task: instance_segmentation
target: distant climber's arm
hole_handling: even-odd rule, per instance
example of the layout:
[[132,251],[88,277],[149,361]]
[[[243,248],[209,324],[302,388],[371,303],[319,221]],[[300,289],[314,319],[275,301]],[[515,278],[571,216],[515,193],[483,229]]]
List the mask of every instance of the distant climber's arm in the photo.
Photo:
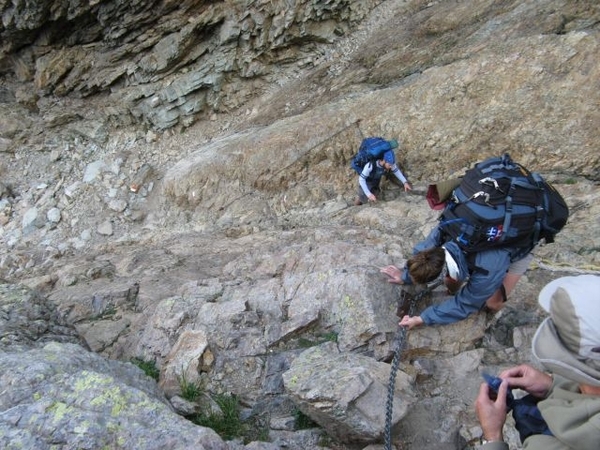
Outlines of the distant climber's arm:
[[395,163],[391,171],[399,181],[403,184],[407,184],[408,182],[407,178],[404,175],[400,170],[396,164]]
[[372,169],[372,163],[368,162],[364,167],[359,177],[359,184],[361,187],[366,196],[369,197],[373,195],[368,186],[366,181],[369,176],[370,176]]

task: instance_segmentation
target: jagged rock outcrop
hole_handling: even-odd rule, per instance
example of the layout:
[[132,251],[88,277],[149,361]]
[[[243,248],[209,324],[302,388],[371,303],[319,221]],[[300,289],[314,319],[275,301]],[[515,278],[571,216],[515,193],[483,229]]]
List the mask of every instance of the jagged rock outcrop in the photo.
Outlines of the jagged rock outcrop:
[[139,448],[177,448],[228,449],[227,444],[212,430],[196,426],[175,413],[155,382],[131,363],[108,360],[82,346],[72,328],[60,325],[61,319],[52,315],[51,305],[38,295],[21,286],[2,284],[0,288],[0,302],[2,310],[0,326],[0,445],[5,449],[50,449],[58,445],[67,448],[89,448],[110,447],[130,449]]
[[[481,434],[472,409],[482,367],[491,372],[530,358],[530,337],[543,316],[536,303],[537,292],[549,280],[564,273],[599,272],[600,259],[598,117],[600,66],[598,60],[600,9],[596,2],[559,0],[434,2],[417,0],[298,2],[237,1],[233,2],[29,2],[0,0],[0,74],[0,276],[38,289],[35,327],[16,336],[11,330],[31,313],[14,312],[6,316],[2,347],[6,364],[27,365],[27,361],[52,359],[51,372],[67,366],[69,373],[39,387],[45,394],[37,401],[30,386],[19,385],[25,401],[17,407],[32,424],[12,416],[11,402],[0,414],[8,431],[40,446],[58,437],[68,445],[99,446],[106,442],[94,429],[78,436],[82,415],[100,421],[108,409],[89,410],[58,409],[71,437],[52,433],[49,411],[37,423],[32,410],[46,404],[71,405],[74,380],[85,381],[90,376],[77,361],[99,368],[92,376],[117,387],[126,399],[133,396],[145,405],[126,409],[126,420],[145,418],[154,410],[188,440],[201,435],[221,449],[222,441],[170,412],[169,402],[183,415],[204,406],[180,399],[180,379],[201,383],[207,394],[232,393],[242,400],[242,417],[267,424],[269,443],[252,442],[247,448],[317,448],[330,446],[352,450],[379,443],[384,397],[376,411],[373,399],[381,395],[397,322],[394,313],[399,290],[384,282],[377,269],[383,264],[402,264],[415,244],[436,224],[437,212],[430,210],[422,197],[429,182],[454,175],[485,156],[509,151],[516,160],[545,175],[565,195],[572,218],[553,244],[536,248],[534,263],[499,315],[477,314],[455,325],[411,330],[399,372],[412,406],[394,417],[394,444],[405,449],[474,448]],[[379,203],[351,207],[357,180],[348,163],[363,133],[395,137],[402,143],[397,157],[415,188],[410,195],[386,185]],[[329,374],[347,373],[347,361],[356,361],[376,378],[354,404],[335,394],[328,409],[288,383],[295,373],[322,394],[342,391],[333,376],[311,377],[310,368],[327,367]],[[160,370],[160,390],[128,362],[134,356],[157,363]],[[312,416],[321,427],[297,431],[297,409]],[[312,367],[297,366],[324,347],[336,348]],[[109,435],[130,444],[141,429]],[[422,308],[445,297],[440,289],[416,307]],[[518,446],[518,435],[507,429],[505,436],[513,449]],[[362,431],[343,444],[347,429]],[[227,441],[227,448],[244,448],[241,442]],[[145,394],[129,391],[140,382]]]
[[[138,120],[161,130],[179,124],[189,126],[199,117],[237,108],[278,78],[282,66],[298,65],[308,67],[317,65],[315,48],[318,43],[331,43],[358,23],[377,2],[373,0],[358,2],[339,0],[324,2],[271,2],[247,0],[230,2],[207,2],[200,0],[182,2],[149,0],[133,2],[117,0],[106,2],[69,3],[55,0],[45,0],[34,3],[7,0],[0,2],[2,18],[0,58],[5,73],[11,73],[20,81],[32,81],[41,94],[84,98],[99,94],[108,94],[107,108],[91,120],[65,114],[48,125],[73,122],[96,129],[89,133],[100,143],[105,142],[108,133],[103,121],[124,125]],[[19,97],[25,105],[35,103],[31,96],[22,91]]]
[[17,353],[23,351],[52,342],[71,343],[81,345],[85,348],[87,345],[70,322],[66,321],[58,312],[55,306],[47,302],[43,296],[23,286],[14,285],[3,283],[0,287],[0,309],[1,313],[0,332],[0,350],[13,352]]
[[[334,344],[328,343],[302,352],[283,375],[283,382],[294,402],[305,413],[326,430],[328,434],[339,441],[348,443],[381,441],[384,437],[386,422],[386,409],[381,407],[382,400],[388,397],[390,374],[389,365],[361,355],[340,352]],[[409,376],[400,371],[392,388],[389,426],[393,427],[404,417],[416,401],[416,394]]]

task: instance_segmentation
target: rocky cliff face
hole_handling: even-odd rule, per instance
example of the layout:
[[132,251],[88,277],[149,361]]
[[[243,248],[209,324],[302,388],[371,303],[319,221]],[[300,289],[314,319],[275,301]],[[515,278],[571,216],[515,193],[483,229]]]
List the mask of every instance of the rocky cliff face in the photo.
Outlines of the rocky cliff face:
[[[0,276],[35,289],[38,295],[15,297],[16,288],[3,289],[2,367],[46,361],[32,372],[45,383],[19,385],[19,395],[6,394],[19,377],[3,376],[0,399],[4,446],[33,443],[38,447],[111,445],[134,449],[142,436],[158,448],[167,444],[151,433],[152,426],[127,434],[112,426],[109,435],[80,427],[135,396],[137,406],[122,411],[133,427],[159,410],[160,421],[175,431],[166,438],[174,449],[195,443],[210,448],[359,448],[382,440],[385,424],[386,377],[398,323],[394,313],[400,292],[380,278],[378,266],[403,263],[413,245],[435,225],[437,214],[428,208],[423,196],[428,183],[459,173],[483,157],[508,151],[519,162],[545,175],[563,193],[571,210],[571,219],[554,244],[536,248],[534,263],[501,313],[494,317],[478,314],[454,325],[413,330],[409,335],[394,392],[394,443],[401,448],[473,448],[480,434],[471,406],[484,367],[490,372],[529,358],[530,337],[542,318],[535,297],[544,283],[558,275],[599,271],[599,157],[600,9],[596,2],[559,0],[431,2],[419,1],[189,1],[81,2],[0,0],[0,225]],[[200,384],[207,394],[232,393],[243,400],[244,417],[267,427],[270,444],[226,442],[174,414],[172,408],[189,417],[200,407],[180,402],[181,378]],[[357,180],[348,163],[363,135],[381,135],[400,140],[399,162],[416,189],[409,195],[388,184],[379,203],[352,207]],[[80,403],[70,389],[90,380],[86,365],[94,366],[93,378],[121,393],[111,399],[94,390]],[[159,391],[127,362],[134,357],[155,363],[160,370]],[[319,427],[307,432],[295,429],[294,412],[307,413]],[[445,297],[437,290],[417,308]],[[506,432],[512,448],[519,436]]]
[[24,102],[34,107],[35,98],[30,95],[85,99],[103,96],[106,102],[96,119],[121,127],[134,122],[164,130],[178,124],[187,126],[214,113],[235,110],[279,80],[286,66],[313,67],[319,63],[319,45],[333,42],[363,19],[376,1],[286,2],[244,1],[222,2],[190,1],[121,1],[70,3],[61,1],[46,0],[37,3],[4,1],[0,4],[3,20],[3,71],[21,82],[31,82],[36,90],[22,93]]

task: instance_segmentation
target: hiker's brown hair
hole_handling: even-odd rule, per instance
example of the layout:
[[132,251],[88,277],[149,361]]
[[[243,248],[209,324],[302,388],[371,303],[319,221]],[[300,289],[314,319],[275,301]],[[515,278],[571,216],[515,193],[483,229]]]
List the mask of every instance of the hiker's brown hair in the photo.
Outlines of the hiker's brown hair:
[[424,284],[435,280],[441,272],[445,263],[445,253],[443,248],[439,247],[434,247],[418,253],[410,258],[407,262],[407,267],[413,281],[418,284]]

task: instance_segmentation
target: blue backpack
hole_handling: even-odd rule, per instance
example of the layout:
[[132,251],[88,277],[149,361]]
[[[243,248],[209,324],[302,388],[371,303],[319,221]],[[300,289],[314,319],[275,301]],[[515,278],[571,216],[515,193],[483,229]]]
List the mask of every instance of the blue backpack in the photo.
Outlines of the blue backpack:
[[381,137],[368,137],[363,140],[356,155],[351,159],[351,167],[360,175],[365,165],[369,162],[373,162],[377,160],[382,159],[385,153],[391,150],[391,157],[393,162],[395,162],[395,156],[393,151],[398,145],[397,140],[392,140],[388,141]]
[[554,237],[567,223],[569,212],[566,202],[557,190],[539,174],[528,170],[511,159],[509,154],[498,157],[491,157],[477,164],[466,172],[459,185],[455,188],[440,217],[440,227],[447,239],[452,239],[466,252],[474,252],[499,247],[512,247],[530,251],[542,239],[549,243],[554,241]]

